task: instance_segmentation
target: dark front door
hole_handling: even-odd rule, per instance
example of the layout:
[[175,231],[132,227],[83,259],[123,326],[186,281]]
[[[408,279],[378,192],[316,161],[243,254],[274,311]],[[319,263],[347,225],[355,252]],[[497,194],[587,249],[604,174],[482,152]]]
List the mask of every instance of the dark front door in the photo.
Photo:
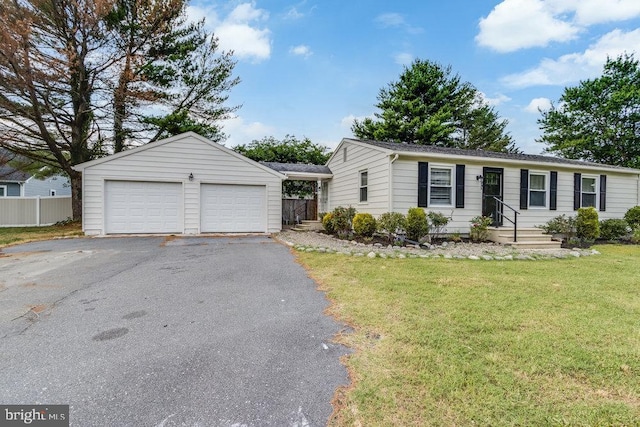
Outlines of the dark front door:
[[482,215],[490,217],[494,220],[492,225],[497,226],[502,225],[502,206],[495,199],[503,200],[503,175],[504,169],[500,168],[489,168],[485,167],[483,170],[483,196]]

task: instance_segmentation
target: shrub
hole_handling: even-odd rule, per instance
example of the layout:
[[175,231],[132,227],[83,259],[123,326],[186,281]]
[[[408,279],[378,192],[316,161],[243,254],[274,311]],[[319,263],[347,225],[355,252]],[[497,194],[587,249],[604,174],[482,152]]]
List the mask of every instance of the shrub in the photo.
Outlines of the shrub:
[[634,229],[631,236],[631,242],[636,244],[640,243],[640,227],[638,227]]
[[352,221],[354,217],[356,212],[355,208],[350,207],[348,208],[341,207],[339,206],[334,209],[332,213],[333,216],[332,221],[334,231],[337,236],[341,238],[346,238],[351,234],[352,226]]
[[578,211],[576,221],[576,234],[579,239],[585,243],[592,242],[600,236],[600,231],[598,219],[598,214],[595,208],[591,207],[577,209]]
[[481,242],[486,240],[488,236],[488,227],[492,224],[493,220],[491,217],[481,216],[477,216],[470,220],[471,227],[470,228],[470,236],[471,240],[477,242]]
[[331,213],[326,213],[322,218],[322,223],[323,227],[328,234],[334,234],[335,232],[335,228],[333,224],[333,214]]
[[359,213],[354,216],[353,221],[353,228],[356,235],[366,237],[372,237],[376,230],[376,220],[371,214],[367,213]]
[[427,235],[429,231],[429,226],[426,213],[423,209],[418,207],[414,207],[409,209],[406,219],[406,230],[407,238],[411,240],[420,242],[423,237]]
[[555,217],[549,221],[545,224],[538,227],[544,230],[545,234],[559,234],[563,235],[566,240],[571,239],[575,234],[576,221],[575,217],[561,215]]
[[625,213],[624,218],[629,226],[634,230],[640,228],[640,206],[636,206],[631,208]]
[[430,230],[433,234],[435,238],[439,238],[444,232],[446,226],[449,222],[449,218],[448,218],[441,213],[437,212],[430,212],[427,214],[430,225]]
[[381,233],[386,234],[391,244],[393,242],[395,233],[400,231],[404,231],[406,224],[406,220],[405,216],[401,213],[397,212],[386,212],[379,217],[377,221],[377,230]]
[[628,233],[628,226],[627,222],[623,219],[608,219],[600,221],[600,237],[605,240],[612,241],[618,240],[627,235]]

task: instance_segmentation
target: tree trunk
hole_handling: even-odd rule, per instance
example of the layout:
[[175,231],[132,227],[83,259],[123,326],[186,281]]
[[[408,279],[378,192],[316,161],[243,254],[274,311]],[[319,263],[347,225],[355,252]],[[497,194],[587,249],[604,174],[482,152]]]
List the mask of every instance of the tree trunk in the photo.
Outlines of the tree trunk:
[[71,189],[72,203],[72,213],[74,221],[80,221],[82,218],[82,172],[75,171],[69,174],[70,176]]

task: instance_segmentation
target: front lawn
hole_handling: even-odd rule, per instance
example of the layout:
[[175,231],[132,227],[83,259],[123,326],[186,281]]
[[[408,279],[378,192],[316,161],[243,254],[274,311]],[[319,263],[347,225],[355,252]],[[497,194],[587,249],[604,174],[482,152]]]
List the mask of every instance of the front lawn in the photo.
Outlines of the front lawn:
[[78,236],[83,235],[81,224],[77,222],[73,222],[68,224],[39,227],[6,227],[0,228],[0,248],[9,245],[23,243],[31,241],[44,240],[61,237]]
[[570,425],[574,426],[611,425],[636,425],[640,419],[640,246],[598,246],[603,255],[568,260],[512,261],[488,261],[415,259],[391,260],[346,257],[330,254],[300,253],[299,258],[332,300],[331,313],[354,328],[355,332],[337,338],[356,352],[345,360],[353,382],[353,387],[338,392],[335,403],[337,410],[330,424],[339,426],[454,425]]

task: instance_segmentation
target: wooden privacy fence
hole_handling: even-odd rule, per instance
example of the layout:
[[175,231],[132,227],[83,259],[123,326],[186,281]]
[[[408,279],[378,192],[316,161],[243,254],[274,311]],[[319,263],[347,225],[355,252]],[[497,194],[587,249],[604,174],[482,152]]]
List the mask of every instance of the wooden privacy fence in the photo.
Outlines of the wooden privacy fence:
[[0,227],[29,226],[39,226],[50,225],[67,219],[72,217],[72,210],[71,197],[67,196],[53,196],[49,197],[0,197]]
[[311,199],[282,199],[282,216],[284,224],[294,224],[303,220],[316,220],[318,215],[317,208],[317,200]]

